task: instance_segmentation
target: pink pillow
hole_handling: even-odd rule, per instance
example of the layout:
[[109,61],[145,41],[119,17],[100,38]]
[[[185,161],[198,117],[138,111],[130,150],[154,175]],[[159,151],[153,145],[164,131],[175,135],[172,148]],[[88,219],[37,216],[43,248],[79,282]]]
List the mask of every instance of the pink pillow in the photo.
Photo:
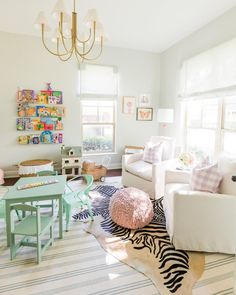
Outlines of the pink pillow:
[[190,184],[192,189],[194,190],[211,192],[212,193],[216,193],[218,192],[220,183],[222,179],[222,175],[220,173],[216,164],[215,165],[202,168],[195,168],[192,170],[192,174],[190,180]]
[[163,147],[163,143],[161,142],[157,144],[153,144],[149,142],[145,146],[143,156],[143,161],[151,163],[154,163],[161,162],[162,158]]

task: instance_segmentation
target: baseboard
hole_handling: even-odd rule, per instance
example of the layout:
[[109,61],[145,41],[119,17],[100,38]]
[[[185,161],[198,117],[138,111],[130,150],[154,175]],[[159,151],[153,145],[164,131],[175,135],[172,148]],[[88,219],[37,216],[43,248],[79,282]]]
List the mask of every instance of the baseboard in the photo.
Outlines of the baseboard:
[[[5,178],[12,178],[19,177],[18,172],[18,170],[16,169],[12,170],[6,170],[4,171],[5,175]],[[108,168],[109,170],[116,169],[121,169],[122,167],[121,161],[120,163],[111,163]],[[58,164],[55,168],[55,170],[61,170],[60,164],[59,166]]]

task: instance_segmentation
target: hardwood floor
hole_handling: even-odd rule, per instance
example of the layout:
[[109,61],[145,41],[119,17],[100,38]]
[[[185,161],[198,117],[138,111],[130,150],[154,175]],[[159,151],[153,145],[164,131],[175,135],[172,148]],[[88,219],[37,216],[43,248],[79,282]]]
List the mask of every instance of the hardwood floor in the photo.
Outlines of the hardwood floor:
[[[121,176],[121,169],[111,169],[113,170],[108,170],[107,175],[107,177]],[[6,186],[10,186],[14,185],[19,178],[20,177],[16,177],[14,178],[5,178],[5,183],[2,185]]]

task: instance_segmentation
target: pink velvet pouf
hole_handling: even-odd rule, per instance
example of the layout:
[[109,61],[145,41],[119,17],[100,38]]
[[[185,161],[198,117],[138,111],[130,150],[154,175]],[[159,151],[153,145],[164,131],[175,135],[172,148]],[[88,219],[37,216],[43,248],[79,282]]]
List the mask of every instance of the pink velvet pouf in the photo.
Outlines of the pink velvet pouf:
[[109,208],[110,215],[112,220],[119,225],[126,228],[133,229],[141,228],[150,223],[154,215],[152,203],[148,194],[138,189],[131,187],[125,188],[117,191],[112,197],[110,201]]

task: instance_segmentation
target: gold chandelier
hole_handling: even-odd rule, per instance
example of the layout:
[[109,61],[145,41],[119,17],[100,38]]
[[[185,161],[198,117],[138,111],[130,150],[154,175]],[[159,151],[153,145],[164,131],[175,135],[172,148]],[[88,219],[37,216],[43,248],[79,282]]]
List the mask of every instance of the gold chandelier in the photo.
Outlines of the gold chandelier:
[[[46,44],[45,33],[51,30],[51,29],[47,22],[44,12],[40,12],[37,18],[35,24],[35,28],[41,28],[42,42],[47,51],[56,56],[62,61],[68,61],[74,54],[79,62],[86,60],[89,61],[99,58],[102,53],[104,37],[103,26],[98,20],[97,14],[95,9],[89,9],[83,23],[89,28],[87,34],[79,32],[78,29],[77,15],[75,1],[73,3],[73,10],[71,16],[66,12],[63,0],[58,0],[56,4],[52,14],[54,18],[56,18],[58,26],[57,26],[52,37],[52,41],[56,44],[56,48],[53,50]],[[93,51],[98,51],[95,56],[92,56]],[[97,41],[100,43],[96,46]]]

